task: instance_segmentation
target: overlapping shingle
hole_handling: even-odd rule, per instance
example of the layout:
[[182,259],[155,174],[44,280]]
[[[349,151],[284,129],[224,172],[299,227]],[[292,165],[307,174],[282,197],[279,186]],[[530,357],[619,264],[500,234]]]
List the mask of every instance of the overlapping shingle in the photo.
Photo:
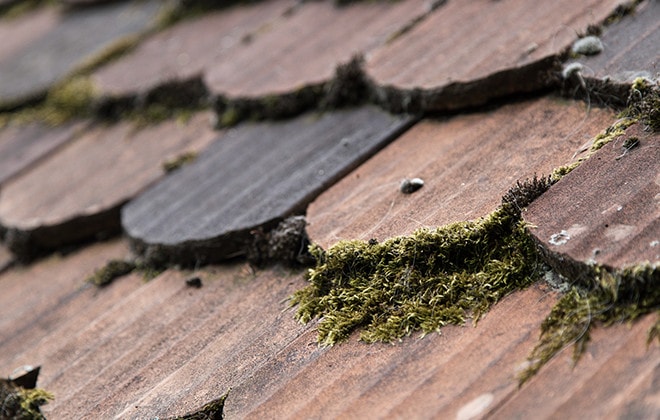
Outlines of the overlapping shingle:
[[427,110],[445,111],[483,104],[494,98],[538,90],[551,85],[558,69],[558,59],[574,40],[577,33],[585,32],[588,26],[599,24],[622,2],[618,0],[577,2],[565,0],[558,2],[531,5],[525,1],[500,1],[448,2],[411,30],[377,51],[367,60],[366,71],[375,87],[379,102],[392,109]]
[[[342,239],[384,239],[389,237],[411,233],[418,228],[442,225],[452,222],[479,218],[493,211],[499,204],[503,195],[517,180],[550,174],[554,168],[570,162],[581,147],[605,126],[609,125],[612,114],[605,110],[593,109],[589,111],[582,105],[551,98],[508,105],[491,111],[462,115],[436,121],[426,120],[419,123],[391,145],[329,189],[310,205],[308,213],[308,232],[313,243],[327,247]],[[410,195],[401,194],[399,187],[402,179],[419,177],[425,181],[423,188]]]
[[660,4],[656,1],[644,1],[630,15],[620,19],[605,28],[599,39],[602,45],[602,52],[594,54],[584,55],[579,54],[565,65],[564,69],[574,69],[575,74],[568,76],[566,90],[594,101],[600,101],[608,104],[617,103],[625,104],[628,97],[630,85],[638,76],[653,81],[660,81],[660,56],[657,52],[660,41]]
[[[231,390],[225,404],[226,417],[513,417],[658,417],[657,384],[660,347],[643,343],[654,317],[646,317],[631,328],[594,329],[586,355],[576,367],[564,351],[519,389],[516,375],[528,365],[527,357],[537,338],[539,326],[560,295],[540,283],[500,301],[474,328],[450,326],[421,340],[409,336],[394,345],[349,342],[330,348],[317,347],[315,325],[301,326],[286,309],[286,298],[305,283],[301,274],[276,268],[255,272],[245,263],[208,267],[196,272],[171,269],[149,283],[131,274],[101,289],[82,284],[84,278],[111,258],[127,258],[127,245],[120,240],[86,246],[73,254],[52,256],[26,267],[2,265],[13,258],[0,250],[0,374],[6,375],[21,364],[43,365],[39,384],[57,395],[45,411],[49,418],[169,416],[193,411]],[[39,220],[46,237],[25,228],[26,237],[51,239],[57,248],[88,227],[96,232],[105,225],[80,214],[89,208],[96,216],[129,200],[150,183],[157,184],[129,205],[139,209],[128,228],[150,223],[173,237],[195,225],[197,234],[212,233],[214,246],[237,250],[285,215],[303,210],[311,198],[324,191],[308,210],[312,240],[326,247],[342,238],[382,239],[426,226],[479,217],[493,210],[516,180],[543,174],[585,155],[594,135],[614,121],[613,112],[549,96],[421,122],[397,138],[412,120],[370,108],[307,116],[281,123],[244,124],[228,132],[212,133],[203,113],[183,127],[172,122],[134,132],[126,121],[110,127],[88,126],[78,138],[62,127],[42,132],[35,126],[5,129],[0,136],[0,149],[25,152],[23,161],[0,153],[0,207],[16,215],[8,238],[15,247],[30,218]],[[375,101],[395,110],[449,110],[554,85],[543,76],[560,77],[559,54],[592,23],[600,23],[619,1],[530,5],[519,1],[433,2],[411,1],[359,4],[337,9],[328,3],[270,1],[255,5],[244,4],[186,20],[144,42],[133,53],[91,76],[105,98],[135,100],[134,104],[185,105],[206,93],[206,82],[213,81],[220,112],[243,100],[264,106],[283,98],[294,99],[304,86],[327,89],[337,67],[358,52],[366,53],[366,69],[370,77]],[[653,244],[657,235],[657,137],[636,125],[546,192],[524,215],[537,224],[532,233],[564,228],[552,224],[586,216],[590,237],[558,246],[558,255],[588,262],[590,250],[598,263],[617,266],[658,258]],[[641,1],[636,12],[605,29],[603,53],[584,60],[580,75],[586,79],[593,59],[607,61],[597,79],[600,83],[619,66],[653,75],[657,1]],[[60,25],[59,16],[48,6],[14,21],[0,21],[0,62]],[[217,143],[193,165],[163,179],[161,162],[216,139]],[[207,240],[178,241],[175,252],[200,257]],[[409,196],[399,190],[402,178],[422,177],[424,186]],[[215,35],[229,29],[231,46],[214,55]],[[390,140],[394,142],[329,189],[329,185]],[[116,2],[82,9],[91,12],[152,3]],[[241,220],[261,211],[271,217],[240,226]],[[218,216],[230,201],[238,209],[224,220]],[[317,104],[302,102],[292,105],[297,113]],[[357,157],[350,146],[369,138]],[[201,289],[185,285],[194,276],[201,278]],[[564,211],[582,201],[587,212]],[[280,181],[290,190],[270,188]],[[548,235],[536,234],[546,247]]]
[[[295,5],[295,0],[274,0],[252,5],[241,5],[208,14],[197,19],[186,20],[147,39],[121,59],[96,71],[91,77],[99,95],[107,100],[116,100],[125,98],[140,97],[145,98],[156,89],[175,84],[182,86],[200,84],[202,75],[223,61],[233,62],[233,54],[243,48],[249,48],[249,36],[260,36],[262,32],[268,33],[273,25],[278,24],[284,13]],[[171,95],[172,100],[182,96],[179,90]]]
[[[27,268],[14,268],[3,273],[0,278],[3,292],[3,303],[0,307],[0,352],[3,356],[0,360],[0,370],[5,376],[21,365],[38,365],[59,346],[76,335],[89,322],[106,311],[115,303],[141,283],[128,281],[118,286],[111,292],[99,293],[89,286],[85,287],[85,278],[110,258],[124,258],[128,252],[126,245],[118,241],[93,245],[81,252],[64,257],[60,256],[53,256]],[[54,373],[47,367],[41,374],[47,376]],[[86,320],[81,323],[81,318]]]
[[9,45],[0,49],[0,72],[4,81],[0,87],[0,108],[10,108],[41,97],[55,83],[62,80],[96,54],[100,54],[106,48],[127,37],[139,35],[154,25],[156,16],[163,6],[163,1],[142,1],[140,2],[112,2],[93,7],[62,11],[54,7],[43,7],[13,20],[0,20],[0,35],[5,32],[3,39],[10,39]]
[[30,256],[41,249],[46,250],[88,239],[104,232],[119,231],[119,208],[128,200],[164,175],[163,162],[185,152],[197,152],[204,148],[215,136],[208,122],[209,114],[201,113],[185,123],[171,121],[140,129],[128,121],[112,126],[97,125],[88,129],[77,138],[21,175],[4,184],[0,198],[0,224],[8,230],[6,237],[7,244],[15,252],[23,256]]
[[145,254],[170,261],[193,263],[216,261],[243,254],[253,239],[252,231],[258,228],[272,229],[277,222],[288,216],[303,213],[308,203],[322,191],[373,153],[388,143],[410,124],[411,118],[403,116],[393,116],[372,107],[318,114],[308,114],[287,122],[243,125],[224,133],[198,161],[146,192],[126,206],[122,213],[122,223],[125,230]]
[[660,161],[659,134],[645,131],[640,123],[627,129],[625,134],[602,147],[598,152],[555,185],[530,206],[524,217],[533,227],[530,232],[556,257],[558,265],[565,259],[599,264],[614,268],[620,268],[647,262],[654,264],[660,263]]
[[7,180],[28,169],[34,164],[51,153],[60,146],[73,139],[79,131],[84,127],[84,123],[77,122],[56,127],[52,127],[48,125],[36,124],[8,126],[0,130],[0,185],[4,184]]
[[426,11],[426,2],[414,0],[396,3],[357,3],[339,9],[330,2],[312,2],[304,4],[288,19],[275,26],[263,36],[255,37],[254,42],[233,53],[230,59],[219,62],[206,74],[204,80],[213,94],[226,96],[230,98],[256,98],[293,92],[302,88],[321,85],[332,78],[338,65],[348,63],[355,54],[367,55],[415,18]]
[[552,360],[545,369],[537,374],[522,391],[512,395],[510,399],[493,413],[494,417],[505,419],[513,416],[546,418],[657,418],[660,408],[658,404],[658,367],[660,363],[660,347],[654,344],[647,348],[646,342],[648,329],[654,321],[654,316],[648,316],[631,326],[622,324],[606,329],[595,330],[590,341],[588,353],[576,367],[570,351],[564,351]]

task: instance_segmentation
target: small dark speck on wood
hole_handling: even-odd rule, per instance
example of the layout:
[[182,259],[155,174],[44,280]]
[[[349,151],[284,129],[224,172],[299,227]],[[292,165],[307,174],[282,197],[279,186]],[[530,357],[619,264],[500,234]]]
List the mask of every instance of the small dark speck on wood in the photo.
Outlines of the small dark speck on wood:
[[414,178],[412,179],[404,179],[400,186],[400,191],[405,194],[411,194],[417,191],[424,186],[424,182],[421,178]]

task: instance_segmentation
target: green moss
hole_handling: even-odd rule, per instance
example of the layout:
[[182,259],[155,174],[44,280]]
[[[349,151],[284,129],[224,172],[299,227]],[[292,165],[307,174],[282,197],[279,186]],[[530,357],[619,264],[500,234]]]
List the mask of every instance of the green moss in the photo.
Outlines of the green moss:
[[625,3],[618,5],[612,13],[605,19],[604,24],[606,27],[620,21],[624,17],[634,13],[638,5],[642,3],[645,0],[632,0]]
[[326,345],[331,345],[345,339],[355,330],[362,329],[361,339],[368,342],[395,340],[419,330],[424,334],[439,330],[446,324],[462,324],[469,315],[476,321],[495,303],[511,292],[526,287],[538,278],[537,258],[534,245],[517,215],[506,204],[486,217],[476,221],[455,223],[435,229],[422,229],[409,236],[390,239],[382,243],[358,241],[341,241],[326,252],[314,245],[310,250],[317,263],[307,274],[310,285],[294,294],[290,303],[298,306],[297,317],[303,323],[319,316],[318,341]]
[[135,262],[124,260],[110,260],[105,266],[95,271],[94,274],[87,278],[86,282],[93,284],[100,287],[106,286],[108,285],[117,278],[127,275],[137,268]]
[[73,73],[75,75],[84,75],[89,74],[96,69],[120,57],[134,49],[141,39],[141,36],[137,35],[128,35],[120,38],[114,41],[81,63]]
[[167,268],[153,264],[150,264],[140,259],[128,260],[115,259],[107,262],[106,265],[98,269],[90,276],[86,280],[86,282],[102,287],[108,285],[118,278],[129,274],[135,272],[142,274],[144,280],[148,281],[160,275]]
[[556,182],[572,171],[574,169],[579,166],[581,162],[580,160],[570,164],[566,165],[555,168],[550,176],[551,180],[554,182]]
[[629,98],[629,108],[623,113],[639,120],[651,130],[655,132],[660,131],[660,85],[649,81],[643,78],[638,78],[633,81]]
[[89,118],[93,112],[92,107],[96,97],[93,85],[88,77],[82,76],[76,76],[54,86],[47,94],[44,100],[33,106],[16,111],[0,114],[0,128],[10,123],[23,124],[34,122],[41,122],[55,126],[62,124],[74,118]]
[[186,152],[179,155],[172,159],[168,160],[163,163],[163,170],[167,173],[173,172],[178,169],[187,164],[191,163],[197,159],[198,153],[196,152]]
[[[657,266],[646,264],[613,271],[600,266],[586,266],[583,273],[571,289],[562,297],[542,324],[540,339],[529,358],[530,365],[519,377],[521,384],[531,377],[548,361],[564,348],[573,345],[573,359],[576,364],[584,352],[590,337],[590,331],[596,323],[607,326],[617,323],[634,321],[643,315],[658,311],[660,307],[660,272]],[[660,319],[649,332],[649,342],[659,337]]]
[[241,118],[240,113],[235,107],[230,106],[222,113],[218,121],[217,128],[227,128],[232,127],[236,125],[240,122]]
[[224,405],[231,389],[230,389],[221,397],[208,403],[198,410],[192,413],[181,416],[169,418],[171,420],[219,420],[224,418]]
[[57,4],[56,0],[23,0],[10,3],[6,6],[0,5],[0,18],[8,20],[19,18],[32,11],[44,6]]
[[607,144],[624,134],[626,129],[638,121],[636,118],[623,117],[614,124],[609,127],[603,132],[596,136],[590,150],[590,154],[592,154]]
[[45,418],[40,410],[40,406],[44,405],[55,398],[52,394],[44,390],[38,388],[32,389],[26,389],[15,385],[12,381],[4,379],[0,379],[0,418],[6,419],[35,420],[40,420]]
[[660,345],[660,310],[659,310],[657,311],[656,312],[656,322],[651,327],[648,332],[647,341],[647,345],[649,345],[655,340],[657,340]]

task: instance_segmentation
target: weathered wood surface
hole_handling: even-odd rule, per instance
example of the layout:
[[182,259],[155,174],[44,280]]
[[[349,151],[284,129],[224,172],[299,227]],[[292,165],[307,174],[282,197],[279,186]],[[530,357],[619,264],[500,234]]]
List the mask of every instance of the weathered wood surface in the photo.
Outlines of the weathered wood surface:
[[[586,143],[612,122],[613,115],[610,111],[593,109],[588,113],[584,105],[551,98],[545,98],[501,107],[491,111],[461,115],[439,120],[424,120],[312,202],[308,211],[308,232],[312,242],[327,247],[342,239],[382,239],[411,233],[418,228],[439,226],[452,222],[475,219],[490,213],[500,204],[502,196],[519,180],[550,174],[554,168],[571,162]],[[424,186],[415,193],[407,195],[400,192],[401,179],[419,177],[425,181]]]
[[[165,2],[154,0],[135,2],[109,2],[91,7],[62,12],[53,6],[45,6],[18,18],[18,23],[11,20],[0,21],[0,33],[11,32],[5,39],[10,39],[10,47],[0,48],[0,72],[2,79],[0,86],[0,107],[12,107],[40,97],[55,83],[60,81],[88,59],[118,41],[123,40],[127,37],[139,35],[155,24],[155,18]],[[32,14],[38,15],[32,20]],[[34,27],[36,21],[42,21]]]
[[392,116],[371,106],[321,114],[308,114],[286,122],[250,124],[240,126],[226,132],[194,163],[156,185],[128,204],[122,211],[122,223],[126,232],[147,255],[159,252],[166,260],[190,263],[221,260],[244,252],[252,237],[252,231],[261,227],[269,230],[278,221],[293,214],[304,213],[308,203],[344,175],[388,143],[410,125],[411,118],[403,116]]
[[[592,261],[609,267],[620,268],[645,262],[660,264],[660,134],[645,131],[639,123],[629,128],[624,135],[605,145],[599,151],[552,187],[529,207],[523,218],[531,224],[530,231],[551,253],[577,261],[586,262]],[[629,149],[623,146],[624,142],[631,137],[639,138],[639,145]]]
[[78,137],[44,159],[19,176],[4,184],[0,196],[0,224],[8,230],[6,238],[7,245],[16,253],[26,257],[43,250],[48,250],[90,238],[105,232],[116,232],[120,229],[119,208],[127,201],[164,176],[163,163],[185,152],[199,152],[217,136],[209,124],[209,113],[200,113],[184,124],[171,120],[154,126],[137,128],[130,121],[108,126],[101,124],[86,129]]

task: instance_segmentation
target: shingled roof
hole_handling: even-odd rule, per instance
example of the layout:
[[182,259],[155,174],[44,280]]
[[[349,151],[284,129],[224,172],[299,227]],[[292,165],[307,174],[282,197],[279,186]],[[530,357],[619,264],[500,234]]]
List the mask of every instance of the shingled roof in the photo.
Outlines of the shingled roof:
[[[660,1],[561,1],[533,4],[521,0],[352,2],[273,0],[243,2],[167,1],[6,1],[0,6],[0,142],[0,378],[0,417],[95,418],[360,418],[656,418],[660,416],[660,142]],[[36,386],[16,376],[40,365]]]

